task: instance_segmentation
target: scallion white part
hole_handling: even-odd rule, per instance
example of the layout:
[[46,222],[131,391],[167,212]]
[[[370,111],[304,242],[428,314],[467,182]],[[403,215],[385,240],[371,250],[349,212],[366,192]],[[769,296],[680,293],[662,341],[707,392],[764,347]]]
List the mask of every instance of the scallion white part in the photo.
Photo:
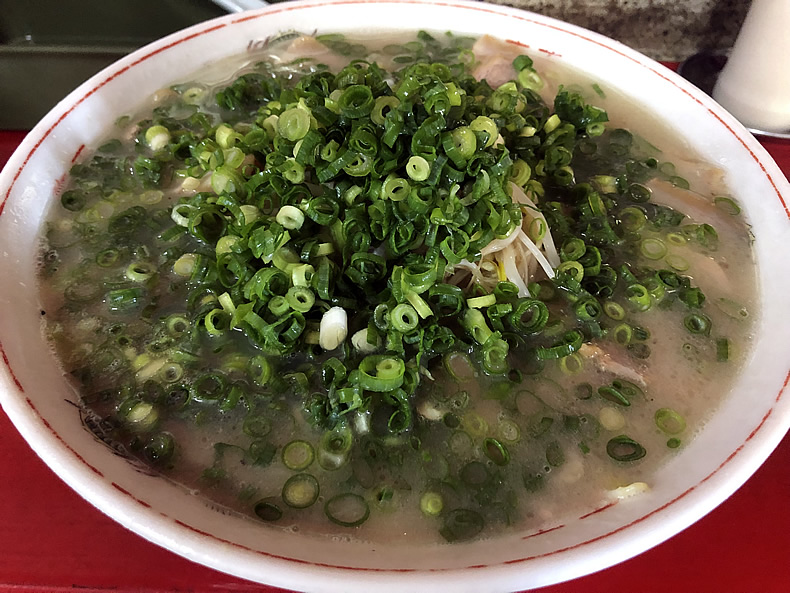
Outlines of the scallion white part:
[[650,491],[650,486],[644,482],[636,482],[619,487],[611,491],[611,494],[615,497],[620,500],[646,493]]
[[152,150],[156,152],[164,148],[171,141],[171,135],[168,129],[161,125],[155,125],[147,129],[145,136],[146,142]]
[[354,333],[351,339],[352,346],[359,352],[363,354],[370,354],[376,352],[380,344],[380,340],[377,339],[377,344],[371,344],[368,340],[368,331],[366,327]]
[[197,255],[193,253],[186,253],[177,259],[173,266],[173,271],[177,276],[187,277],[191,276],[197,259]]
[[335,306],[326,311],[321,320],[319,330],[319,344],[325,351],[333,350],[343,343],[347,336],[348,332],[347,313],[342,307]]

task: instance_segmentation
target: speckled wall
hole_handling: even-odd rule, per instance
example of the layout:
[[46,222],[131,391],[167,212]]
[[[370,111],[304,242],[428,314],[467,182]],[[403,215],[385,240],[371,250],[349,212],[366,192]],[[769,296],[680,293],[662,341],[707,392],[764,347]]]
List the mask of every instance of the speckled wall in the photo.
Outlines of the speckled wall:
[[579,25],[616,39],[656,59],[680,61],[702,49],[725,51],[733,44],[750,4],[748,0],[488,0],[532,11]]

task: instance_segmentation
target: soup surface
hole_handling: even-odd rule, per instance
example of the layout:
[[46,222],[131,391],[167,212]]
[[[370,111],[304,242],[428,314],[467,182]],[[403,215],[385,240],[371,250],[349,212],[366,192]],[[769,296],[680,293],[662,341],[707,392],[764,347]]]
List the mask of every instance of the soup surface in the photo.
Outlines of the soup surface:
[[608,90],[571,72],[541,71],[519,48],[498,41],[421,33],[406,43],[288,35],[273,41],[229,79],[227,63],[195,81],[161,90],[136,117],[122,116],[104,144],[73,167],[66,189],[48,219],[40,263],[46,332],[75,387],[84,423],[100,440],[223,507],[279,528],[367,540],[451,542],[490,535],[503,529],[536,530],[650,488],[655,469],[686,444],[725,395],[748,349],[754,278],[749,231],[715,169],[684,153],[682,138],[661,149],[650,143],[643,114]]

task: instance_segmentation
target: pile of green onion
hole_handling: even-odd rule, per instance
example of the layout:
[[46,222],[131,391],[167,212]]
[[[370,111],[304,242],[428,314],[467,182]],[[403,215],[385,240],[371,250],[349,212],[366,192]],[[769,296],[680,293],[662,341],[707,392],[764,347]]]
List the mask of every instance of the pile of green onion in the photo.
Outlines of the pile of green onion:
[[[80,265],[65,287],[66,306],[73,310],[98,301],[108,317],[142,319],[150,334],[135,333],[136,323],[107,323],[101,346],[75,372],[88,387],[87,402],[100,404],[112,390],[119,422],[130,428],[143,455],[160,466],[171,462],[175,445],[169,433],[156,431],[162,417],[195,407],[194,420],[201,423],[207,405],[224,413],[247,407],[243,430],[253,443],[243,454],[263,466],[278,456],[294,474],[283,487],[283,499],[292,508],[311,506],[318,498],[319,484],[306,470],[316,460],[328,470],[346,462],[361,417],[384,409],[386,421],[373,429],[402,443],[420,421],[414,404],[435,366],[460,353],[469,362],[465,374],[502,378],[514,384],[555,359],[569,369],[584,342],[607,338],[637,359],[649,357],[648,331],[632,319],[655,306],[685,306],[685,326],[690,334],[711,336],[711,320],[701,311],[705,297],[683,273],[682,262],[665,260],[668,242],[695,242],[703,249],[715,249],[716,233],[709,225],[681,225],[683,214],[651,203],[645,181],[655,177],[684,184],[664,162],[638,155],[638,142],[627,130],[606,130],[607,113],[587,103],[579,91],[561,88],[550,107],[537,94],[542,82],[526,55],[514,60],[514,80],[496,88],[472,77],[469,39],[420,33],[416,42],[393,50],[402,68],[392,73],[364,60],[354,60],[337,73],[307,61],[284,69],[264,62],[215,93],[199,85],[174,86],[175,96],[138,125],[134,154],[127,155],[118,141],[107,142],[88,163],[74,166],[71,187],[61,198],[94,260]],[[562,259],[552,278],[528,278],[528,295],[504,276],[489,290],[448,283],[461,261],[476,262],[485,246],[520,229],[526,206],[513,201],[513,186],[541,207]],[[265,440],[273,426],[257,409],[257,393],[288,393],[323,437],[313,444],[296,439],[280,449]],[[356,527],[368,518],[368,503],[350,491],[328,498],[325,509],[337,524]],[[444,537],[458,540],[480,532],[482,519],[470,509],[453,509],[445,516]],[[623,434],[605,446],[615,460],[627,462],[644,456],[644,447]],[[617,405],[628,406],[634,390],[622,381],[588,390]],[[485,456],[499,467],[511,462],[505,439],[485,438]],[[684,419],[666,408],[655,419],[661,429],[674,436]],[[261,500],[254,507],[261,519],[276,520],[283,514],[278,502]],[[420,501],[425,515],[442,514],[442,496],[428,490]],[[335,35],[322,41],[347,52],[355,49]],[[661,263],[659,268],[632,265],[633,255]],[[727,358],[727,338],[715,336],[720,357]],[[44,260],[45,275],[57,268],[57,257]],[[467,463],[465,476],[474,483],[479,470]],[[109,271],[109,279],[97,280],[100,270]],[[233,452],[220,446],[218,458]]]

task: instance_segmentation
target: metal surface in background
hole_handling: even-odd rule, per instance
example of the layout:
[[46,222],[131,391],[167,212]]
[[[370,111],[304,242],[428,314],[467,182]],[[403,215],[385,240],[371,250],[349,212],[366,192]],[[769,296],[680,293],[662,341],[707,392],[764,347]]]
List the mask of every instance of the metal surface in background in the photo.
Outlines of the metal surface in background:
[[0,0],[0,129],[29,129],[62,98],[92,75],[134,50],[154,40],[188,26],[227,13],[224,9],[207,0]]

